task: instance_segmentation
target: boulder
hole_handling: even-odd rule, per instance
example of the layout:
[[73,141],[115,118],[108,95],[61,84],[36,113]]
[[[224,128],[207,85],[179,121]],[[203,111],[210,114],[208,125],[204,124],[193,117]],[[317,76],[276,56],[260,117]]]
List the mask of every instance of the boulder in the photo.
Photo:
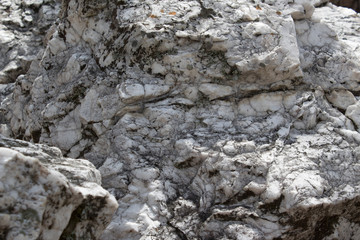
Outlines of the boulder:
[[110,222],[113,215],[118,205],[114,197],[101,187],[101,177],[99,172],[88,160],[66,158],[62,156],[61,151],[57,148],[44,145],[34,145],[23,141],[6,138],[0,135],[0,222],[0,238],[6,240],[17,239],[99,239],[102,232]]

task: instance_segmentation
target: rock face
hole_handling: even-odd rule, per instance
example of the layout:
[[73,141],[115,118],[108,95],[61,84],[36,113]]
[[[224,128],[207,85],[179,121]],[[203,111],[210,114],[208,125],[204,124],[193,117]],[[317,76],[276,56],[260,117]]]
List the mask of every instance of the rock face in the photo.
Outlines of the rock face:
[[358,12],[360,12],[360,2],[357,0],[331,0],[329,1],[337,5],[345,7],[351,8]]
[[27,0],[23,1],[17,0],[4,0],[0,2],[0,59],[0,84],[12,82],[21,74],[26,73],[30,66],[31,61],[36,58],[36,56],[43,47],[43,44],[45,40],[44,36],[57,18],[60,8],[60,1],[52,0]]
[[48,40],[46,50],[33,61],[27,74],[18,76],[12,95],[2,102],[12,134],[16,137],[57,146],[69,157],[81,157],[91,160],[102,174],[104,187],[116,196],[120,207],[101,239],[356,239],[360,239],[359,211],[360,197],[360,132],[359,104],[360,80],[360,19],[355,11],[334,6],[325,0],[265,1],[166,0],[162,1],[79,1],[63,1],[56,27]]
[[[41,56],[43,54],[44,46],[47,41],[47,37],[51,36],[51,32],[55,29],[49,29],[56,20],[59,13],[61,4],[59,0],[28,0],[24,1],[16,0],[2,0],[0,3],[0,101],[3,101],[6,96],[12,92],[14,88],[14,83],[18,76],[27,72],[30,67],[32,60],[36,59],[37,55]],[[11,131],[4,125],[0,125],[0,133],[9,136]],[[5,122],[3,114],[0,114],[0,124]]]
[[109,193],[100,186],[101,182],[100,174],[91,163],[85,160],[64,158],[59,149],[42,145],[33,145],[23,141],[8,139],[0,136],[0,239],[45,239],[98,239],[102,232],[109,223],[117,207],[117,202]]

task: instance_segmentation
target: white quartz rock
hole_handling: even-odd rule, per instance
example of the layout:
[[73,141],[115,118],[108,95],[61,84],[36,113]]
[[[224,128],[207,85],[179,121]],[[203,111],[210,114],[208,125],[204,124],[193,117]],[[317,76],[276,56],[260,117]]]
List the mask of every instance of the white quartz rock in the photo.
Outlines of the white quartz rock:
[[144,89],[144,96],[146,99],[150,99],[156,97],[158,97],[166,93],[170,90],[170,87],[167,85],[161,85],[149,84],[145,84]]
[[329,100],[330,104],[331,103],[336,107],[343,110],[346,110],[348,106],[352,105],[356,103],[356,99],[353,94],[349,91],[345,90],[333,90],[330,94],[325,97]]
[[153,74],[157,74],[166,75],[166,73],[167,71],[165,67],[160,64],[156,62],[155,61],[152,65],[152,72]]
[[[14,1],[0,1],[0,30],[4,35],[0,52],[0,69],[21,56],[34,56],[29,68],[16,77],[16,83],[0,89],[1,119],[15,137],[58,146],[66,156],[83,156],[93,162],[102,174],[103,186],[115,195],[120,206],[101,239],[117,240],[162,239],[283,239],[292,240],[346,238],[347,230],[357,239],[359,208],[360,134],[356,129],[360,123],[357,100],[360,89],[359,16],[353,11],[331,5],[325,0],[294,0],[216,1],[210,0],[114,1],[64,1],[57,21],[44,38],[36,40],[37,32],[47,28],[38,22],[33,9]],[[57,10],[44,0],[39,10],[40,23]],[[98,179],[98,173],[91,174],[85,168],[76,170],[78,178]],[[76,163],[68,160],[63,169],[64,175]],[[0,215],[0,225],[9,223],[9,215]],[[33,32],[25,28],[30,22],[35,26]],[[45,43],[46,50],[41,50],[39,43]],[[22,26],[22,34],[14,30]]]
[[207,83],[205,84],[201,84],[199,88],[199,91],[206,95],[209,99],[209,100],[213,100],[215,99],[229,96],[235,93],[235,91],[229,86],[220,85],[216,84]]
[[122,84],[119,88],[119,95],[121,99],[125,102],[131,102],[143,99],[145,94],[144,86],[140,84]]
[[101,120],[102,120],[101,108],[100,107],[98,101],[99,94],[95,90],[91,89],[86,95],[83,101],[79,110],[79,116],[83,122],[87,123],[88,122],[97,122]]
[[261,94],[259,95],[254,97],[250,99],[250,104],[253,109],[258,112],[276,111],[282,108],[282,97],[281,95],[271,94]]
[[356,102],[358,103],[349,106],[346,111],[345,115],[353,121],[358,128],[360,127],[360,103]]
[[256,22],[246,25],[245,29],[244,30],[244,36],[249,37],[262,35],[269,34],[277,34],[277,32],[268,25],[260,22]]
[[43,3],[43,0],[25,0],[24,3],[26,6],[32,6],[36,8],[40,7]]
[[56,54],[60,52],[65,50],[66,48],[66,44],[62,39],[61,40],[57,34],[54,34],[52,39],[48,42],[49,50],[50,48],[51,53]]
[[2,29],[0,29],[0,33],[1,37],[0,40],[2,44],[5,44],[10,42],[14,40],[15,38],[15,34],[10,31]]
[[48,104],[47,104],[45,108],[41,113],[44,119],[49,120],[53,120],[62,116],[66,114],[68,112],[66,111],[69,104],[65,102],[52,102]]
[[261,184],[254,182],[250,182],[249,184],[244,187],[245,192],[246,191],[248,190],[254,193],[255,194],[259,195],[263,192],[264,192],[266,188],[265,184]]
[[68,115],[60,121],[59,121],[57,125],[51,128],[51,135],[53,143],[60,148],[64,150],[70,150],[70,148],[74,146],[77,142],[81,140],[82,136],[81,129],[81,123],[79,117],[79,110],[77,109],[73,111]]
[[0,137],[2,146],[7,146],[0,149],[0,201],[2,208],[0,212],[0,228],[3,232],[1,236],[5,239],[37,239],[41,237],[45,239],[58,239],[68,236],[74,236],[78,238],[97,239],[108,223],[117,207],[117,202],[109,193],[100,186],[101,182],[100,175],[91,163],[85,160],[64,159],[58,149],[40,145],[34,145],[16,140]]

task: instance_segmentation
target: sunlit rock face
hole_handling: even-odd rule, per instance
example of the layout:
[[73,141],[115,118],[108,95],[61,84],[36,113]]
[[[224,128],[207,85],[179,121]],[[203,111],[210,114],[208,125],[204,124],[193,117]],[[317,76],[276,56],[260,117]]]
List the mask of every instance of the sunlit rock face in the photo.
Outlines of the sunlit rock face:
[[99,170],[102,176],[102,186],[115,195],[119,205],[118,212],[100,239],[341,239],[360,238],[359,213],[360,163],[359,104],[360,80],[360,19],[355,11],[330,4],[326,0],[264,1],[217,1],[213,0],[163,1],[71,1],[63,1],[54,30],[46,40],[46,49],[31,63],[28,73],[18,77],[13,92],[2,104],[11,134],[30,141],[58,146],[67,157],[89,159]]
[[58,148],[41,145],[34,145],[27,142],[5,138],[0,134],[0,238],[5,240],[16,239],[98,239],[102,232],[109,223],[117,207],[117,203],[114,197],[101,187],[101,179],[99,171],[87,160],[64,158]]

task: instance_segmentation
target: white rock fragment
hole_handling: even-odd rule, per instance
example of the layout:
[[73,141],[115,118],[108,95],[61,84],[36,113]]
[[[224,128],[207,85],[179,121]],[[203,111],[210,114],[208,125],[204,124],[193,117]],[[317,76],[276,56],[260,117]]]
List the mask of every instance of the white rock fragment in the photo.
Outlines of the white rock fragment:
[[265,192],[262,194],[262,198],[263,198],[265,203],[270,203],[281,197],[281,189],[282,187],[279,181],[273,180],[267,184]]
[[87,42],[93,45],[95,45],[99,42],[100,42],[102,38],[101,34],[95,31],[96,30],[89,29],[85,29],[83,33],[82,38]]
[[81,68],[79,61],[79,57],[81,57],[77,54],[75,54],[71,56],[67,63],[65,68],[63,70],[59,76],[56,80],[57,83],[60,84],[66,84],[72,81],[74,77],[75,76],[80,72],[80,68]]
[[224,153],[228,155],[233,156],[237,154],[238,152],[238,148],[237,150],[236,143],[234,141],[230,141],[228,142],[227,142],[225,146],[223,148]]
[[47,120],[53,120],[60,117],[61,116],[66,114],[66,111],[68,104],[69,103],[61,102],[52,103],[54,102],[47,104],[43,111],[41,113],[42,117]]
[[247,240],[260,239],[264,237],[264,235],[255,228],[251,228],[248,224],[244,225],[236,224],[228,224],[230,225],[226,226],[225,231],[227,234],[227,236],[233,237],[235,239]]
[[136,169],[132,171],[135,177],[142,180],[151,181],[155,180],[159,175],[159,170],[154,168],[145,168],[141,169]]
[[250,99],[250,105],[255,111],[260,113],[273,112],[280,110],[282,107],[282,97],[281,95],[273,94],[260,94]]
[[241,18],[241,20],[248,21],[254,21],[258,20],[260,16],[259,17],[259,12],[253,6],[249,5],[241,4],[239,7],[239,12],[240,10],[243,14]]
[[348,107],[346,111],[345,115],[353,121],[358,128],[360,127],[360,103],[356,102],[358,103],[348,106]]
[[305,18],[306,19],[310,18],[313,14],[315,10],[315,7],[308,1],[296,1],[297,4],[294,5],[290,11],[291,11],[291,15],[293,19],[300,20]]
[[101,57],[99,62],[102,67],[106,67],[108,66],[114,61],[113,52],[109,52],[111,53],[106,54]]
[[11,31],[3,30],[5,29],[0,29],[0,37],[1,35],[0,42],[3,44],[5,44],[10,42],[14,40],[15,39],[15,35]]
[[[16,239],[37,239],[41,236],[47,239],[58,239],[65,236],[73,236],[80,238],[97,239],[109,222],[118,205],[114,197],[112,196],[100,186],[100,176],[94,166],[85,160],[66,159],[60,156],[53,155],[59,149],[52,149],[44,145],[33,145],[16,140],[8,139],[1,137],[1,144],[8,148],[0,147],[0,189],[1,193],[0,200],[2,211],[7,214],[0,213],[0,229],[4,230],[2,237]],[[73,217],[79,207],[86,210],[86,215]],[[70,230],[69,223],[75,225]],[[28,154],[33,157],[26,156],[22,154]],[[89,217],[95,215],[99,218]]]
[[249,99],[244,99],[239,102],[238,107],[239,114],[246,116],[254,116],[256,115],[256,111],[255,110],[250,104],[250,103]]
[[259,22],[255,22],[253,23],[249,23],[244,29],[243,35],[246,37],[259,36],[259,35],[272,34],[277,34],[277,32],[268,25],[264,23]]
[[152,72],[153,74],[157,74],[166,75],[167,71],[166,68],[159,63],[158,62],[154,62],[152,65]]
[[82,122],[86,124],[86,123],[91,122],[98,122],[102,120],[102,118],[101,109],[99,105],[98,100],[99,95],[95,90],[91,89],[86,95],[83,102],[81,104],[79,111],[79,116]]
[[62,120],[58,123],[56,127],[55,126],[51,128],[51,135],[54,144],[63,150],[68,150],[72,147],[79,141],[82,139],[81,127],[81,123],[80,123],[77,111],[73,111]]
[[343,110],[346,110],[348,106],[352,105],[356,103],[356,99],[353,94],[349,91],[345,90],[333,90],[330,94],[326,95],[326,97],[330,103],[331,103],[336,107]]
[[206,95],[209,99],[210,100],[212,100],[220,98],[229,96],[235,93],[235,92],[232,87],[228,86],[221,85],[215,84],[208,83],[204,84],[201,84],[199,88],[199,91]]
[[257,195],[259,195],[265,191],[266,190],[266,186],[265,184],[261,184],[254,182],[250,182],[249,184],[244,187],[245,192],[246,191],[250,191]]
[[198,164],[207,157],[207,156],[206,152],[202,153],[200,149],[197,148],[197,143],[192,139],[179,139],[175,144],[175,149],[177,150],[178,154],[177,159],[176,157],[175,165],[179,168],[181,168],[189,166],[193,166]]
[[118,88],[120,99],[121,99],[125,102],[132,102],[143,99],[145,94],[144,86],[140,84],[123,84]]
[[168,85],[161,85],[149,84],[145,84],[144,89],[144,96],[146,99],[160,96],[168,92],[169,92],[170,88]]
[[53,37],[48,43],[49,48],[52,54],[56,54],[65,50],[66,48],[66,43],[55,34],[54,33]]
[[193,101],[196,101],[198,98],[198,89],[195,87],[187,87],[184,92],[184,94],[186,97],[187,98]]
[[102,123],[94,123],[93,126],[93,128],[92,128],[97,135],[98,136],[102,135],[107,129],[106,128]]
[[284,198],[283,207],[287,209],[291,208],[297,203],[302,200],[300,197],[302,192],[306,192],[309,196],[314,197],[320,197],[325,190],[327,185],[325,180],[315,173],[309,171],[297,174],[291,174],[287,177],[291,182],[287,189],[283,192]]

